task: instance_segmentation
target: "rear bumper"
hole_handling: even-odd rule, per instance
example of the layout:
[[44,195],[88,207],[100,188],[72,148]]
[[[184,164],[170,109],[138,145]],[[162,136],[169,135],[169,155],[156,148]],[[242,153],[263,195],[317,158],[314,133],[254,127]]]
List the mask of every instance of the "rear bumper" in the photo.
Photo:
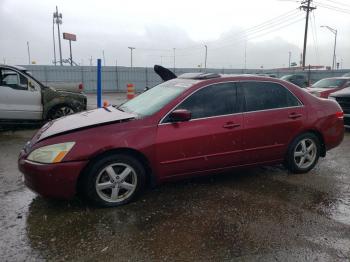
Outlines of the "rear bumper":
[[53,164],[41,164],[33,162],[20,158],[18,163],[20,171],[24,174],[24,179],[26,186],[35,192],[42,196],[50,198],[65,199],[69,199],[73,198],[76,193],[76,189],[78,178],[87,161],[66,162]]
[[345,128],[343,119],[334,119],[330,125],[324,130],[325,132],[323,133],[325,142],[326,149],[327,151],[340,145],[344,138]]

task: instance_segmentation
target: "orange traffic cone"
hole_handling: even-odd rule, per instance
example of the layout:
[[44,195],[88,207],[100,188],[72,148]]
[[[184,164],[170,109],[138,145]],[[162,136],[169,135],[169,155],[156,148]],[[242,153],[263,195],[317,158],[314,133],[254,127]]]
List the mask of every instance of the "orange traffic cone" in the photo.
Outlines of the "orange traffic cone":
[[135,97],[135,89],[133,84],[129,83],[128,85],[127,83],[127,99],[129,100]]

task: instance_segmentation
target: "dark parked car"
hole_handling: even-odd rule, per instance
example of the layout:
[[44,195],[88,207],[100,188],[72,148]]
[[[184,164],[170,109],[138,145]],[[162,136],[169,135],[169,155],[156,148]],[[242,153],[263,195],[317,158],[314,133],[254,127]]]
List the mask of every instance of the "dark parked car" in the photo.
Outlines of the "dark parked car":
[[331,94],[328,99],[332,99],[337,101],[342,108],[344,113],[344,125],[349,128],[350,128],[350,88],[346,88],[342,90]]
[[332,93],[336,92],[347,87],[350,87],[350,77],[334,77],[332,78],[326,78],[318,81],[311,86],[307,88],[308,92],[318,97],[324,98],[328,98],[328,96]]
[[187,74],[158,85],[116,108],[111,106],[64,117],[48,123],[39,130],[19,154],[19,168],[24,173],[25,183],[31,189],[46,197],[57,198],[72,198],[77,192],[99,206],[117,206],[130,202],[140,193],[147,183],[155,184],[186,177],[219,173],[233,168],[277,164],[283,163],[292,173],[306,173],[315,166],[320,156],[324,157],[327,151],[339,145],[344,137],[343,111],[335,101],[320,99],[289,83],[278,79],[253,76],[222,76],[214,74]]
[[290,82],[302,88],[304,88],[308,86],[308,82],[305,76],[303,75],[291,74],[293,75],[286,75],[281,77],[280,79]]

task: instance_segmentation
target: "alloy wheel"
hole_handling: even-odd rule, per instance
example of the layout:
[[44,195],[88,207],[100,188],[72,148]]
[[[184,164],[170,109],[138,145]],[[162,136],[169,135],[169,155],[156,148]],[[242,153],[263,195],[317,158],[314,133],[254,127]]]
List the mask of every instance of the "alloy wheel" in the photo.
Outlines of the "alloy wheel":
[[104,168],[97,176],[95,185],[98,196],[102,199],[108,202],[116,203],[124,201],[132,195],[136,189],[137,185],[137,176],[135,171],[132,167],[127,164],[123,163],[113,163]]
[[302,169],[306,169],[310,167],[315,161],[317,156],[317,148],[316,144],[312,139],[306,138],[300,141],[295,148],[294,153],[294,161],[298,168]]

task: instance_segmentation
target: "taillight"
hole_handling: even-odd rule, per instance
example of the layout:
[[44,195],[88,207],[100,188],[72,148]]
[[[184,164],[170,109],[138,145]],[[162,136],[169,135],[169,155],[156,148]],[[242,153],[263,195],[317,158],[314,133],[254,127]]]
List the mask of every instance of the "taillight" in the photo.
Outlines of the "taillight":
[[344,112],[342,111],[338,111],[340,112],[336,112],[336,117],[340,119],[343,119],[344,117]]
[[82,91],[83,91],[84,87],[83,83],[80,83],[78,87],[79,90]]

